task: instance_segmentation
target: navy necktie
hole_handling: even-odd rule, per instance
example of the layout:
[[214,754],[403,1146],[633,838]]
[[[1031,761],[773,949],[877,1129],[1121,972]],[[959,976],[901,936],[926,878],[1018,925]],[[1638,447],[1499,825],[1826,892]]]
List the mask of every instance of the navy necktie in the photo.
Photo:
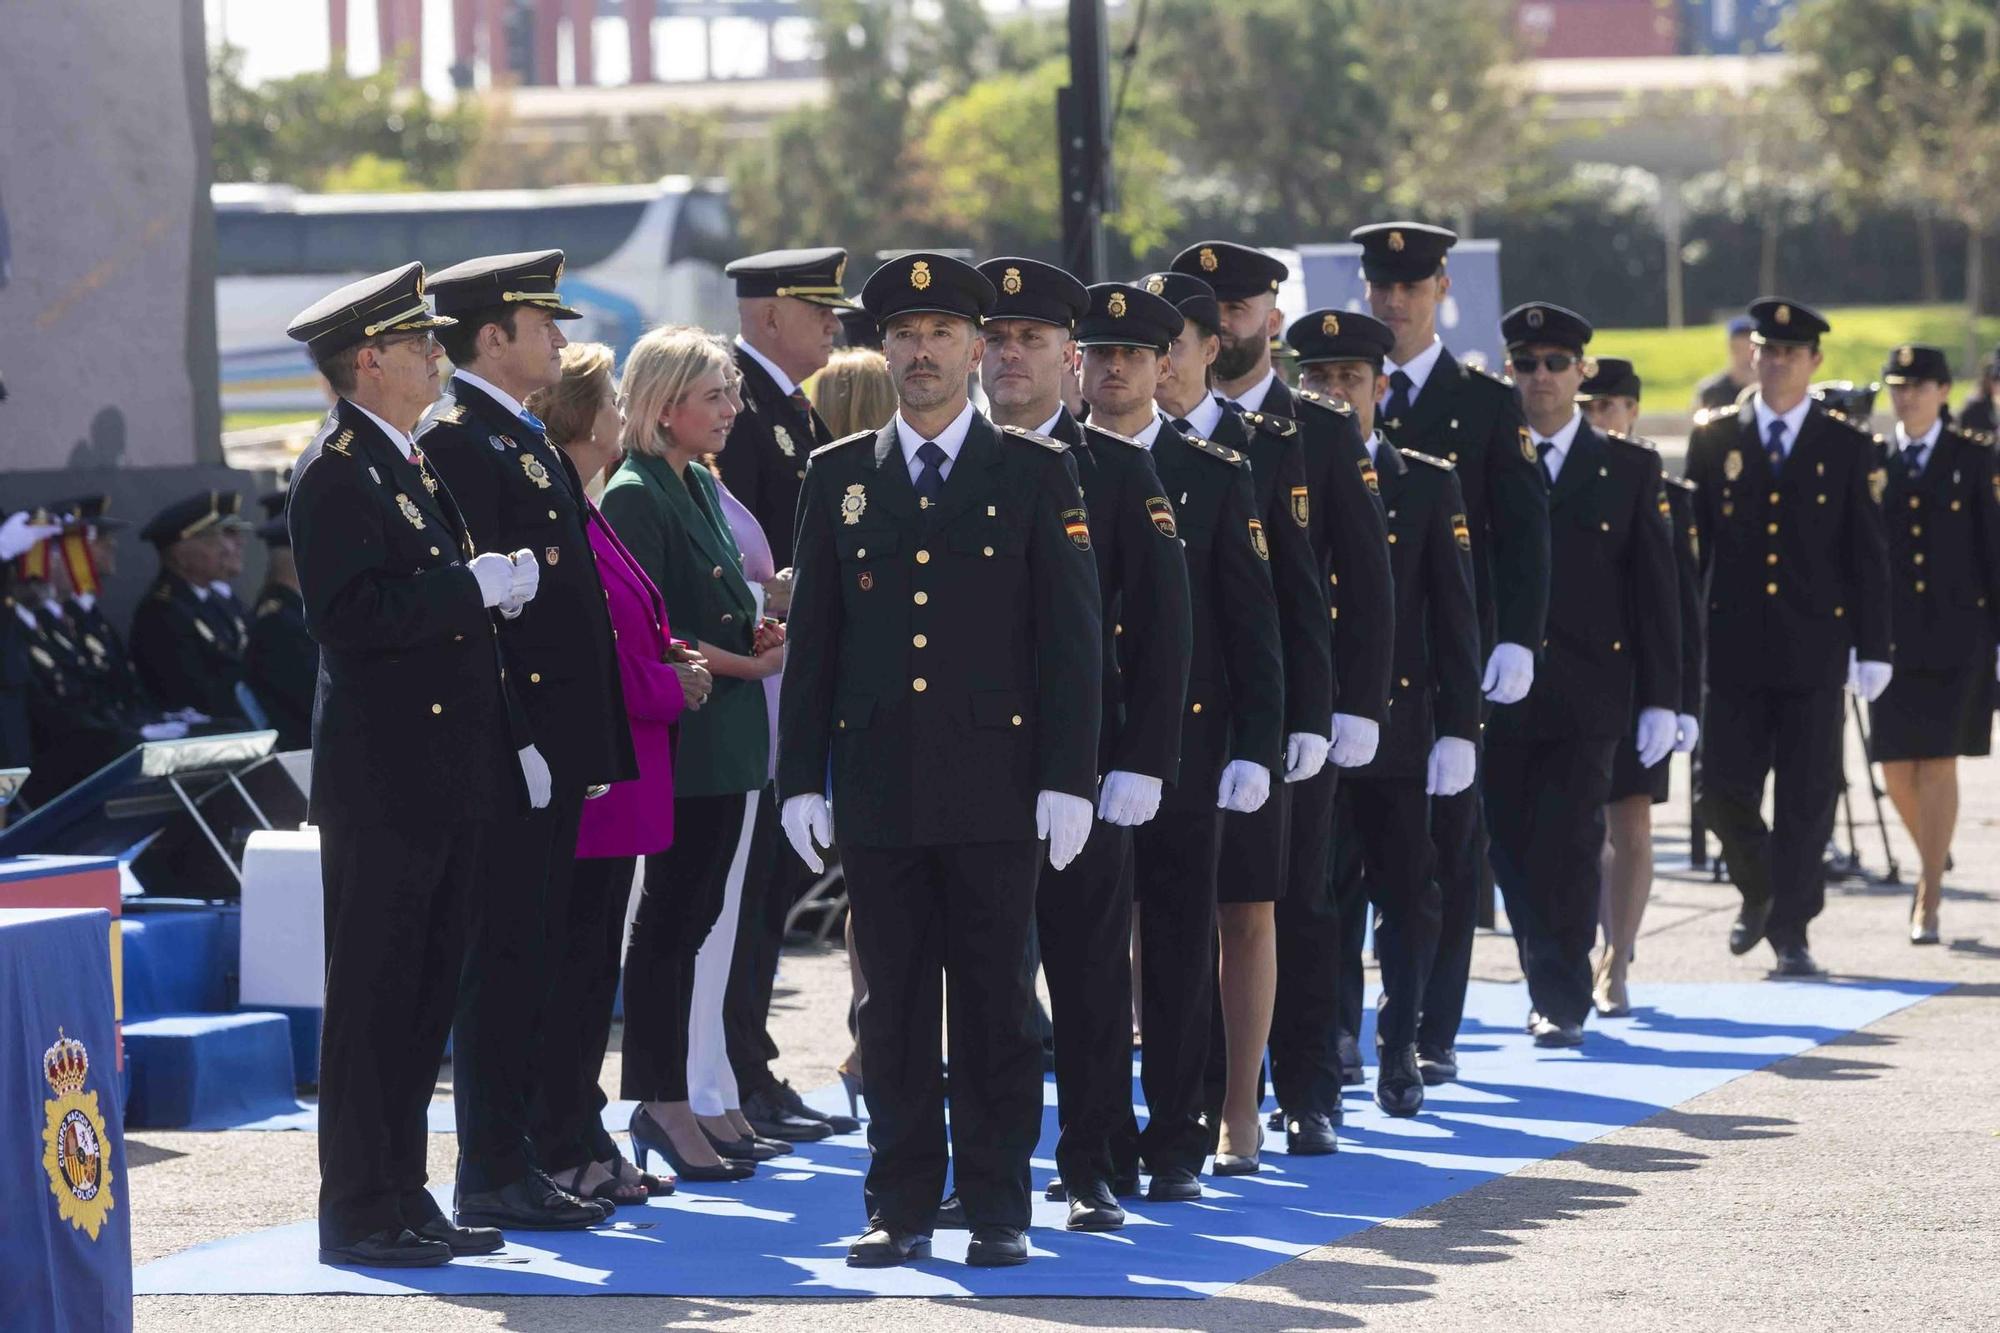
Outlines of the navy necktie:
[[1384,411],[1388,424],[1399,425],[1401,420],[1410,410],[1410,392],[1414,383],[1404,370],[1399,369],[1390,374],[1391,391],[1384,405]]
[[948,460],[945,451],[933,441],[924,441],[915,453],[922,466],[913,484],[920,498],[927,505],[934,505],[938,503],[944,487],[943,464]]
[[1221,398],[1220,402],[1224,410],[1232,415],[1241,416],[1247,411],[1241,403],[1233,399]]
[[1189,435],[1193,434],[1189,419],[1182,417],[1172,419],[1171,424],[1178,432]]
[[1786,430],[1785,424],[1782,419],[1774,418],[1767,429],[1766,451],[1771,471],[1774,477],[1781,472],[1784,459],[1784,441]]
[[1926,447],[1921,441],[1912,441],[1903,446],[1903,459],[1907,472],[1912,476],[1920,476],[1925,462]]
[[1549,485],[1553,486],[1555,479],[1549,465],[1549,458],[1554,446],[1552,440],[1543,440],[1538,442],[1536,446],[1538,459],[1546,481]]

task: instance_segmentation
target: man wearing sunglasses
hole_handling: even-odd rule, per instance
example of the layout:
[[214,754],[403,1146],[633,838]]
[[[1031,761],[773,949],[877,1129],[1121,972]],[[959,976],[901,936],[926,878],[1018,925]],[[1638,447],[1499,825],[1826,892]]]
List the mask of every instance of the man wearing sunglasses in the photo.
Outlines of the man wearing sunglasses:
[[[1395,343],[1383,366],[1390,385],[1377,416],[1382,434],[1400,450],[1417,450],[1454,463],[1466,501],[1485,666],[1481,690],[1492,705],[1520,702],[1534,682],[1536,647],[1542,642],[1550,573],[1547,486],[1526,433],[1519,404],[1507,381],[1459,362],[1438,336],[1437,316],[1451,288],[1445,256],[1458,237],[1446,228],[1401,221],[1365,225],[1350,234],[1360,246],[1370,312],[1393,331]],[[1455,1039],[1464,1007],[1484,855],[1478,781],[1467,792],[1433,801],[1432,830],[1443,902],[1437,957],[1426,988],[1418,1040],[1419,1060],[1426,1084],[1456,1078]]]
[[1622,437],[1599,433],[1585,420],[1574,400],[1591,366],[1583,352],[1593,332],[1585,318],[1553,303],[1532,302],[1509,311],[1501,321],[1534,452],[1550,486],[1551,588],[1540,678],[1529,698],[1493,709],[1488,729],[1484,806],[1491,834],[1491,857],[1534,1006],[1527,1023],[1538,1047],[1578,1047],[1592,1003],[1591,947],[1595,941],[1606,806],[1617,746],[1634,746],[1641,768],[1659,762],[1675,744],[1681,687],[1678,588],[1668,525],[1659,508],[1663,474],[1657,453]]

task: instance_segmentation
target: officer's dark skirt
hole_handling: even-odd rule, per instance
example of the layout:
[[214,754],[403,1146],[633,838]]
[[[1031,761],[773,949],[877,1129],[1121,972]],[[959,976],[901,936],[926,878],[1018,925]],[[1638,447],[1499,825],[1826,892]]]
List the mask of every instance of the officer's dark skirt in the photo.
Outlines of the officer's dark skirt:
[[1282,782],[1282,774],[1273,771],[1268,799],[1257,811],[1249,813],[1228,812],[1223,817],[1221,860],[1216,880],[1218,903],[1276,902],[1286,893],[1292,798],[1292,789]]
[[1632,796],[1648,795],[1653,805],[1665,804],[1669,800],[1671,755],[1648,768],[1639,766],[1636,743],[1629,737],[1621,741],[1614,755],[1611,787],[1608,803],[1616,803]]
[[1896,669],[1886,690],[1870,708],[1872,759],[1882,762],[1990,754],[1991,719],[1994,707],[1994,678],[1983,655],[1975,666],[1956,670]]

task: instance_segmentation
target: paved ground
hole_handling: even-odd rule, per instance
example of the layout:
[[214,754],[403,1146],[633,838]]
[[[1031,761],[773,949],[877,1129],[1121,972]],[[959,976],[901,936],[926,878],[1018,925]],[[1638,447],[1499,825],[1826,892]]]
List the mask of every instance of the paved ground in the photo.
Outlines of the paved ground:
[[[1208,1302],[1033,1300],[980,1302],[722,1301],[663,1298],[141,1298],[139,1328],[265,1333],[299,1330],[651,1330],[678,1328],[873,1330],[892,1317],[906,1329],[1423,1329],[1427,1333],[1573,1325],[1599,1333],[1696,1328],[1814,1330],[1860,1326],[1982,1330],[2000,1327],[1993,1237],[2000,1234],[2000,893],[2000,758],[1964,764],[1965,809],[1943,916],[1945,947],[1919,950],[1905,943],[1906,889],[1836,886],[1814,935],[1815,953],[1838,977],[1946,979],[1957,987],[1836,1042],[1744,1077],[1670,1111],[1409,1216],[1308,1254]],[[135,1250],[141,1261],[237,1231],[310,1217],[316,1176],[311,1135],[137,1133],[130,1139]],[[1722,945],[1735,903],[1733,891],[1686,872],[1685,792],[1661,811],[1660,877],[1634,975],[1645,980],[1758,980],[1769,954],[1733,959]],[[845,962],[835,952],[788,956],[781,1018],[786,1074],[801,1087],[827,1083],[844,1048]],[[1517,979],[1508,940],[1482,936],[1474,974],[1490,981]],[[433,1176],[450,1171],[449,1139],[433,1135]],[[1864,827],[1862,848],[1872,869],[1883,866],[1880,836]],[[1898,827],[1892,837],[1908,881],[1914,853]]]

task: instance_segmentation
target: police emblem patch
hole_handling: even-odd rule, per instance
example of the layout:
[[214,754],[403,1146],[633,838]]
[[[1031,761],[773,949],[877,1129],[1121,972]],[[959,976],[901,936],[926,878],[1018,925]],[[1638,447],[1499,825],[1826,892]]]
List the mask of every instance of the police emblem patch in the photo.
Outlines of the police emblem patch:
[[1469,527],[1466,515],[1462,513],[1456,513],[1451,516],[1451,524],[1454,538],[1461,549],[1469,551],[1471,547]]
[[1107,310],[1112,318],[1123,318],[1127,312],[1127,302],[1123,293],[1113,291],[1107,301]]
[[846,489],[840,505],[843,523],[847,525],[857,525],[866,509],[867,501],[864,486],[858,483],[849,485]]
[[1269,561],[1269,549],[1263,526],[1259,520],[1251,519],[1248,523],[1249,532],[1253,548],[1260,559]]
[[1869,472],[1867,479],[1870,496],[1875,503],[1880,504],[1886,491],[1887,477],[1886,469],[1878,468]]
[[918,260],[913,263],[909,281],[914,290],[920,291],[926,291],[932,282],[932,278],[927,261]]
[[871,590],[874,584],[873,572],[863,571],[858,576],[858,586],[863,592]]
[[528,479],[540,489],[550,488],[551,481],[547,471],[539,458],[528,452],[523,452],[520,456],[524,472]]
[[1913,364],[1915,355],[1913,347],[1905,346],[1898,349],[1896,356],[1897,364],[1902,367],[1908,367]]
[[1369,459],[1364,458],[1358,461],[1358,466],[1365,484],[1371,493],[1379,495],[1379,481],[1378,474],[1373,464]]
[[1530,329],[1538,329],[1542,327],[1545,321],[1545,312],[1539,307],[1530,307],[1525,316],[1525,322]]
[[425,526],[424,518],[415,504],[406,493],[397,493],[396,502],[403,517],[415,527],[420,530]]
[[1400,230],[1391,230],[1388,235],[1386,243],[1389,250],[1399,253],[1404,250],[1406,242]]
[[1165,284],[1163,277],[1156,275],[1146,280],[1145,289],[1148,293],[1155,295],[1164,294]]
[[796,448],[792,437],[788,430],[781,424],[774,424],[773,429],[774,441],[782,454],[787,457],[796,457]]
[[1204,246],[1199,250],[1198,257],[1199,264],[1203,271],[1212,273],[1218,271],[1219,262],[1213,248]]
[[1177,538],[1177,525],[1171,504],[1164,495],[1147,498],[1146,505],[1148,514],[1155,528],[1164,536],[1170,538]]
[[1520,426],[1518,430],[1518,440],[1521,453],[1525,460],[1531,464],[1539,462],[1539,457],[1535,448],[1530,430],[1525,426]]
[[1290,487],[1291,511],[1295,521],[1301,528],[1309,526],[1310,507],[1309,500],[1309,488],[1302,486]]
[[546,564],[553,568],[559,563],[561,552],[560,548],[556,546],[545,547],[544,556]]
[[44,1053],[44,1075],[53,1095],[46,1101],[42,1162],[60,1218],[95,1240],[115,1203],[105,1141],[104,1121],[95,1091],[85,1091],[90,1059],[83,1043],[68,1036],[59,1027],[57,1041]]
[[1022,291],[1023,285],[1021,271],[1013,266],[1004,270],[1001,285],[1002,293],[1009,295],[1017,295]]
[[1072,543],[1080,550],[1089,551],[1091,547],[1086,511],[1079,508],[1072,508],[1063,511],[1061,515],[1065,532]]
[[1734,482],[1742,475],[1744,464],[1742,455],[1740,450],[1731,449],[1723,461],[1723,475],[1727,481]]
[[1337,314],[1329,312],[1322,317],[1322,333],[1326,336],[1338,336],[1340,331],[1340,324]]

